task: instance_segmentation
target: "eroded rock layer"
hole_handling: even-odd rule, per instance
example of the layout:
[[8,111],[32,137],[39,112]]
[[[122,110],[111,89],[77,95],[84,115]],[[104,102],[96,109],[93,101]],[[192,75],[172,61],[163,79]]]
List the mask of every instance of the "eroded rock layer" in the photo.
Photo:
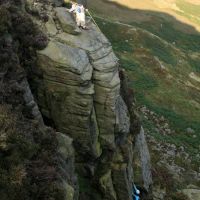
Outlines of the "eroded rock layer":
[[[77,28],[72,15],[65,8],[61,7],[54,8],[46,5],[49,20],[45,23],[33,18],[49,36],[49,44],[45,49],[37,52],[37,66],[33,68],[35,78],[33,84],[36,89],[35,94],[43,116],[53,121],[57,130],[73,138],[76,156],[76,167],[79,177],[80,199],[86,198],[91,199],[127,200],[131,199],[131,190],[133,178],[132,160],[133,158],[132,140],[133,138],[130,134],[130,118],[128,109],[120,93],[119,63],[108,40],[88,18],[87,23],[89,30],[81,30]],[[39,2],[35,7],[30,2],[29,9],[36,9],[41,12]],[[85,192],[85,187],[89,188]]]
[[53,200],[94,200],[132,200],[133,170],[133,143],[136,135],[140,130],[141,126],[136,115],[132,91],[128,90],[127,78],[121,69],[120,74],[118,61],[108,40],[92,22],[90,18],[86,18],[89,30],[81,30],[76,26],[74,18],[62,5],[62,0],[6,0],[0,2],[0,59],[0,152],[0,191],[2,200],[34,199]]

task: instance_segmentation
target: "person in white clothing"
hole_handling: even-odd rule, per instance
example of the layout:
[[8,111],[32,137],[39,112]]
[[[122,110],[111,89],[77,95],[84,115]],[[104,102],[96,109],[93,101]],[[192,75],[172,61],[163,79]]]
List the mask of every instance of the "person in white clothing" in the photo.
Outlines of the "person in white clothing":
[[70,10],[68,11],[74,13],[75,13],[76,17],[76,22],[78,27],[80,27],[84,29],[88,29],[86,28],[85,15],[85,10],[86,10],[83,5],[78,4],[76,3],[72,3],[72,6]]

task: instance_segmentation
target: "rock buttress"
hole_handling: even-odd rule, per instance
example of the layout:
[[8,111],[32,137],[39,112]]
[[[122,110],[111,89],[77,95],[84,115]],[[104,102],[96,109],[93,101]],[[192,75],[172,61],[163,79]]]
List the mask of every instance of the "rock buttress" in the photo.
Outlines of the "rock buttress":
[[118,60],[113,52],[110,44],[106,37],[90,22],[88,22],[89,30],[85,31],[78,30],[71,14],[67,12],[65,8],[60,7],[48,9],[49,21],[41,24],[41,28],[47,32],[50,41],[47,47],[43,50],[37,52],[37,66],[33,70],[35,76],[33,85],[36,89],[35,96],[36,96],[41,110],[44,116],[54,121],[56,129],[72,137],[75,149],[76,157],[76,169],[79,175],[80,199],[87,198],[85,199],[131,200],[131,188],[133,179],[132,158],[133,160],[132,137],[130,134],[130,119],[128,110],[123,98],[120,96],[120,85]]

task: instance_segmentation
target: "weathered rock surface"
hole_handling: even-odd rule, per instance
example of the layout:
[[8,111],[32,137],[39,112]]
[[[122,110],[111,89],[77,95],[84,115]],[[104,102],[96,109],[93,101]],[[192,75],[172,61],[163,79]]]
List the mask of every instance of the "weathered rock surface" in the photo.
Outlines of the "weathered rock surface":
[[[80,198],[92,199],[97,198],[111,200],[131,200],[131,190],[133,179],[133,170],[132,166],[133,158],[133,147],[132,142],[134,133],[130,134],[130,119],[129,112],[123,98],[120,95],[120,84],[118,59],[113,52],[111,45],[107,39],[97,28],[93,23],[88,22],[89,30],[78,30],[74,23],[73,16],[63,8],[59,7],[50,9],[48,13],[50,21],[46,22],[42,26],[49,36],[50,41],[47,47],[43,50],[37,52],[37,66],[33,69],[35,76],[33,86],[37,89],[35,95],[43,115],[47,118],[53,121],[57,130],[73,138],[73,143],[75,148],[76,160],[76,169],[81,180],[88,182],[93,183],[89,191],[82,193],[83,182],[80,187]],[[73,189],[69,189],[73,195]]]
[[34,118],[39,121],[40,125],[43,126],[44,126],[44,124],[42,116],[40,112],[37,104],[34,99],[33,95],[28,82],[26,78],[23,78],[25,79],[21,82],[17,84],[19,88],[20,87],[23,91],[23,97],[27,108],[31,110],[31,113]]
[[135,150],[139,155],[141,163],[140,163],[142,170],[142,174],[144,183],[144,187],[145,187],[147,191],[151,185],[153,181],[152,182],[151,165],[151,161],[149,152],[147,144],[145,138],[144,130],[142,126],[140,132],[138,135],[137,134],[135,145]]
[[[1,165],[5,178],[6,191],[12,191],[15,186],[19,198],[30,197],[34,199],[87,200],[132,200],[132,185],[134,181],[133,156],[133,142],[140,129],[140,124],[134,109],[133,98],[129,93],[127,80],[123,78],[123,73],[119,74],[119,68],[118,59],[113,52],[111,45],[107,39],[92,22],[88,20],[89,31],[77,29],[73,16],[64,8],[54,6],[62,6],[63,0],[25,0],[17,1],[11,0],[5,5],[5,9],[12,8],[5,13],[14,12],[12,18],[16,20],[17,28],[20,24],[19,30],[14,31],[16,27],[9,28],[5,38],[5,45],[1,40],[3,52],[3,57],[10,51],[11,63],[6,63],[0,70],[0,84],[2,91],[0,89],[0,99],[3,104],[0,108],[0,126],[4,128],[0,129],[0,145],[1,155],[9,164],[11,175],[3,171],[7,171],[7,164]],[[19,179],[7,187],[7,179],[12,180],[13,176],[22,180],[19,185]],[[13,166],[12,159],[7,159],[8,155],[17,159],[17,164]],[[10,135],[14,138],[14,145],[7,142]],[[21,30],[24,30],[25,42],[22,42]],[[141,145],[145,145],[144,138],[141,134]],[[46,38],[41,31],[45,32],[48,39],[48,46]],[[141,151],[140,156],[149,159]],[[36,33],[32,34],[31,24]],[[12,42],[12,32],[16,41]],[[36,48],[45,49],[36,52]],[[46,126],[52,126],[56,131]],[[23,69],[27,70],[28,77]],[[7,23],[7,27],[13,23]],[[144,176],[150,175],[145,172]],[[0,184],[4,181],[2,177]],[[23,187],[21,184],[24,179]]]
[[[56,14],[58,21],[59,21],[62,28],[65,32],[73,34],[79,34],[80,32],[80,31],[76,26],[76,24],[73,18],[67,13],[65,8],[63,7],[58,7],[56,8],[55,9]],[[67,24],[66,22],[67,20]]]
[[75,175],[75,166],[74,164],[75,160],[75,155],[73,146],[72,142],[74,141],[69,137],[61,133],[57,133],[56,138],[58,142],[58,157],[60,162],[58,162],[59,164],[60,178],[58,183],[62,189],[60,189],[64,192],[66,200],[77,200],[78,198],[79,193],[78,189],[77,178]]

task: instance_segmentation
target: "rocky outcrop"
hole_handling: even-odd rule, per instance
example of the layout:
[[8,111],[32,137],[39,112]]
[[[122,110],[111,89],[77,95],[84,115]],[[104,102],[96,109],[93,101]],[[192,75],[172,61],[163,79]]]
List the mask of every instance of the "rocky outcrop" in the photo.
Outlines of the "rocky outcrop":
[[59,185],[60,189],[64,194],[64,198],[62,199],[71,200],[78,200],[79,194],[79,189],[76,175],[75,174],[75,166],[74,164],[75,160],[74,147],[73,149],[72,139],[69,137],[61,133],[57,133],[56,136],[56,138],[58,142],[58,148],[57,152],[58,162],[58,171],[60,176],[59,176],[57,184]]
[[44,126],[44,124],[42,116],[40,112],[37,104],[34,99],[33,95],[28,82],[26,78],[24,78],[24,80],[22,82],[18,83],[18,87],[20,87],[22,89],[23,93],[23,97],[27,108],[30,110],[33,117],[35,119],[39,122],[41,126]]
[[[3,7],[3,13],[9,17],[0,21],[0,35],[3,31],[2,47],[0,51],[2,66],[0,70],[0,100],[1,104],[0,126],[4,128],[0,132],[0,153],[7,165],[0,166],[0,172],[6,171],[8,166],[10,175],[4,173],[0,183],[4,188],[3,195],[7,195],[6,191],[10,191],[16,186],[13,197],[7,196],[3,199],[16,200],[15,196],[25,198],[30,196],[34,199],[51,199],[76,200],[80,199],[117,200],[132,200],[133,166],[133,146],[136,134],[140,131],[140,124],[136,115],[132,96],[129,92],[127,81],[122,70],[119,77],[119,67],[118,60],[113,52],[112,47],[107,39],[91,21],[88,17],[86,22],[90,30],[81,30],[76,26],[73,16],[62,7],[54,7],[63,5],[61,0],[38,1],[32,0],[16,1],[11,0]],[[9,176],[17,174],[19,168],[20,185],[18,179],[13,186],[1,181],[14,179]],[[17,160],[15,164],[6,161],[8,155]],[[10,120],[1,120],[5,117]]]
[[142,126],[139,134],[138,134],[136,138],[135,149],[137,153],[139,153],[141,163],[142,173],[144,184],[145,189],[148,191],[150,186],[152,185],[153,181],[152,182],[151,165],[151,161],[149,152],[147,144],[145,137],[144,130]]
[[[132,199],[131,194],[133,175],[132,163],[133,159],[133,136],[135,133],[130,134],[130,116],[128,108],[120,94],[121,85],[120,84],[118,59],[113,52],[111,45],[107,39],[88,18],[87,24],[90,30],[81,30],[76,27],[73,17],[65,8],[60,7],[54,8],[48,6],[47,13],[49,17],[49,21],[45,23],[39,23],[44,31],[46,31],[49,37],[49,44],[45,49],[37,52],[37,66],[33,67],[34,79],[32,85],[36,90],[35,95],[42,113],[45,118],[52,120],[57,130],[73,138],[73,143],[75,148],[76,160],[76,169],[79,175],[80,182],[80,199],[94,199],[127,200]],[[84,185],[87,183],[91,184],[89,191],[83,191]]]

